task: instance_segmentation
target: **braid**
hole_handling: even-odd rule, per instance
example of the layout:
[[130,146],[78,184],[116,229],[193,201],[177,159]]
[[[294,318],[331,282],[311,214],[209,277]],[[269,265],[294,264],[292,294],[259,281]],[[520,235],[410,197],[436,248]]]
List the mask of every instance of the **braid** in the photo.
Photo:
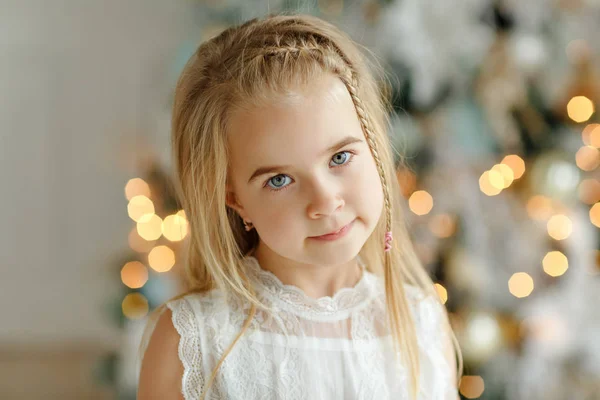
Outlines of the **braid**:
[[370,119],[357,93],[355,75],[350,70],[347,77],[341,77],[350,94],[366,137],[368,143],[377,167],[380,177],[384,194],[384,204],[386,211],[386,223],[385,250],[388,251],[391,249],[392,232],[392,213],[389,189],[383,164],[379,156],[375,139],[375,135],[372,130]]

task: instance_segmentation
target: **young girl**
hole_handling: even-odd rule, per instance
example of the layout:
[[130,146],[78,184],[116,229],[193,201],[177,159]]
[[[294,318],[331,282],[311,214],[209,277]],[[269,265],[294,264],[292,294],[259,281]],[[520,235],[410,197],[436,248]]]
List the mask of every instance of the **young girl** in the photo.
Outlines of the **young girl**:
[[430,278],[415,256],[403,221],[401,198],[386,130],[388,106],[381,94],[372,70],[357,45],[335,27],[313,16],[277,16],[255,19],[230,29],[201,45],[184,69],[176,88],[172,125],[173,145],[181,200],[191,226],[187,267],[190,291],[156,310],[157,322],[142,359],[138,399],[456,399],[462,364],[456,340]]

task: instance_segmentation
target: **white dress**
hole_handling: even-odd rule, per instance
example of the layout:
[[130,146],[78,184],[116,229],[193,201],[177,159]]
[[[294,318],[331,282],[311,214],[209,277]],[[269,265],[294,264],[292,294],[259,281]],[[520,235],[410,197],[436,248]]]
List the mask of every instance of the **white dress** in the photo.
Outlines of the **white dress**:
[[[262,269],[254,257],[248,255],[245,260],[252,272],[251,278],[262,301],[276,309],[274,316],[258,309],[253,322],[222,363],[206,399],[253,399],[328,400],[333,399],[362,400],[408,399],[406,370],[394,361],[391,336],[385,328],[385,297],[383,280],[365,268],[359,281],[353,288],[341,288],[333,297],[311,298],[295,286],[285,285],[272,273]],[[184,368],[182,380],[182,393],[185,400],[197,400],[219,359],[239,332],[248,313],[249,306],[238,301],[227,301],[223,292],[216,289],[202,294],[191,294],[167,304],[172,313],[172,321],[180,336],[179,355]],[[440,328],[444,310],[438,300],[431,297],[425,298],[416,287],[405,285],[416,324],[421,358],[421,370],[419,399],[457,400],[456,384],[451,380],[451,370],[457,368],[444,357],[444,344]]]

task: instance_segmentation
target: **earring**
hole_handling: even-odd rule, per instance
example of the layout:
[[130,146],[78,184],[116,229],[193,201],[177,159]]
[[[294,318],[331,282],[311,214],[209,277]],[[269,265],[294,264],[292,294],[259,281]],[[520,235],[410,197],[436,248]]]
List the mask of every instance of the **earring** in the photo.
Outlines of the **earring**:
[[245,228],[246,231],[250,231],[253,227],[253,224],[250,222],[248,222],[244,220],[243,221]]

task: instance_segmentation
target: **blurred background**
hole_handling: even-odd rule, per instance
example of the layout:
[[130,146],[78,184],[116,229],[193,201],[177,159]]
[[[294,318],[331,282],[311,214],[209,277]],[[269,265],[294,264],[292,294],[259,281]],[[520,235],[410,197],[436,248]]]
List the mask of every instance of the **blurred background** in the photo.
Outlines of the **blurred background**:
[[418,251],[448,309],[463,350],[466,371],[459,390],[465,399],[600,399],[600,152],[600,0],[311,0],[84,1],[0,0],[0,159],[2,226],[0,237],[0,399],[135,399],[138,341],[149,311],[184,288],[179,251],[187,232],[187,220],[172,193],[169,127],[173,88],[183,66],[198,44],[233,24],[270,12],[297,11],[313,14],[337,24],[376,55],[393,82],[392,139],[405,156],[397,174],[405,194],[409,228]]

